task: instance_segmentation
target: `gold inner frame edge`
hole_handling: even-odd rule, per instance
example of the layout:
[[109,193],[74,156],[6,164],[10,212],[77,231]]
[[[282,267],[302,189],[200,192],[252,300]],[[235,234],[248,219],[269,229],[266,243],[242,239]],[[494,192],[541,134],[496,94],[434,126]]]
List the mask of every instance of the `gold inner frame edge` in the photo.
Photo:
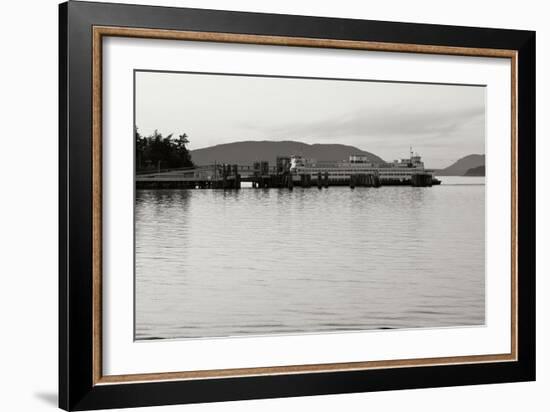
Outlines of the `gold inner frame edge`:
[[[206,32],[103,26],[94,26],[92,32],[92,189],[92,238],[93,332],[93,385],[176,380],[205,379],[252,376],[346,371],[375,369],[517,361],[518,344],[517,327],[517,291],[517,198],[518,194],[517,157],[517,51],[513,50],[443,46],[344,40]],[[355,362],[226,369],[117,375],[103,375],[102,304],[102,122],[102,41],[104,36],[173,40],[178,40],[301,47],[307,47],[430,54],[506,58],[511,60],[511,225],[512,231],[511,250],[511,353],[495,354]]]

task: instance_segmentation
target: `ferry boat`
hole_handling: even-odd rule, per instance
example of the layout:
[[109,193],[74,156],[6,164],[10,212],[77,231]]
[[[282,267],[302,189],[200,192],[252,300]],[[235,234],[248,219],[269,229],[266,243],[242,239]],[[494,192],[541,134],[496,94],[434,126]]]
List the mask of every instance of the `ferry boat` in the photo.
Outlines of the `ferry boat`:
[[353,175],[369,175],[376,176],[382,185],[402,185],[425,186],[439,185],[441,182],[434,177],[435,171],[432,169],[426,169],[420,155],[414,153],[411,148],[409,158],[405,158],[388,163],[382,163],[376,164],[370,161],[369,157],[362,155],[350,155],[348,160],[336,161],[316,161],[312,159],[307,159],[298,155],[294,155],[290,157],[290,172],[295,175],[309,175],[315,180],[319,175],[324,177],[328,175],[328,180],[333,184],[349,182]]

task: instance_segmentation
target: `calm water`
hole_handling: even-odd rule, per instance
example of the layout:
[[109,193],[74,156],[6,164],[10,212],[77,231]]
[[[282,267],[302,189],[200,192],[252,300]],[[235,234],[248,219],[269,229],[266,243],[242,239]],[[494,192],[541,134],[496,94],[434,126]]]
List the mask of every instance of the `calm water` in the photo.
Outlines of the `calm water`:
[[441,186],[429,188],[398,187],[362,188],[333,187],[326,189],[242,189],[238,191],[208,190],[142,190],[136,192],[136,339],[213,337],[243,335],[286,334],[391,328],[441,327],[484,324],[485,317],[484,178],[443,177]]

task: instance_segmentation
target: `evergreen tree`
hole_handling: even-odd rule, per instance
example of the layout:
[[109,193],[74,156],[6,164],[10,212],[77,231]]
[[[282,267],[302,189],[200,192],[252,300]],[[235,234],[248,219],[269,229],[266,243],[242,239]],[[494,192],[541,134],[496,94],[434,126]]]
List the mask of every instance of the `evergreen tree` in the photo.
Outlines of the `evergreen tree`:
[[142,136],[139,132],[136,126],[134,131],[136,146],[136,167],[138,171],[147,170],[152,170],[168,168],[175,168],[190,167],[194,166],[189,152],[186,146],[189,142],[187,133],[180,134],[177,139],[173,139],[173,133],[165,137],[157,130],[150,136]]

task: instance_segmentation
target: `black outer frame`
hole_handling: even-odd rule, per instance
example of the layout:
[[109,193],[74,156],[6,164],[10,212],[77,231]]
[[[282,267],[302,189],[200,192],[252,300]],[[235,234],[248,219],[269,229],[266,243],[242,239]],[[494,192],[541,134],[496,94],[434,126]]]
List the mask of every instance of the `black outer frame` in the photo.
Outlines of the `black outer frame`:
[[[68,410],[83,410],[314,395],[524,381],[535,380],[535,43],[535,32],[527,31],[341,19],[207,10],[70,1],[59,6],[59,407]],[[281,36],[516,50],[518,69],[518,220],[518,361],[438,366],[423,366],[357,371],[316,373],[141,383],[93,385],[92,338],[92,25],[236,33]]]

